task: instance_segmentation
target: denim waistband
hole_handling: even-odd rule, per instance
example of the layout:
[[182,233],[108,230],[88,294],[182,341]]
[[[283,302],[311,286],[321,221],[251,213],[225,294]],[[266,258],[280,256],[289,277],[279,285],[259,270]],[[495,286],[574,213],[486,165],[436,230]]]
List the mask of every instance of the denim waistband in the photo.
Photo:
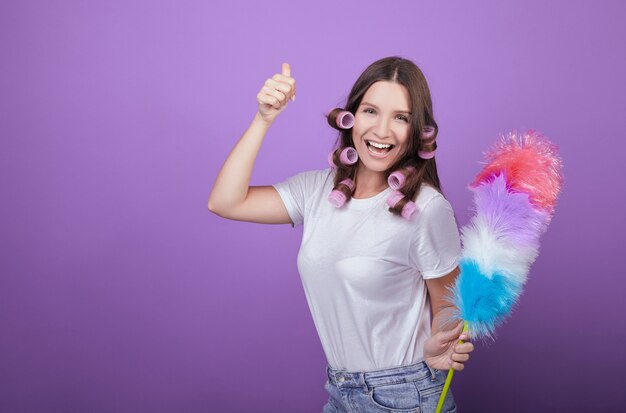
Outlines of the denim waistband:
[[432,380],[436,380],[436,373],[423,360],[414,364],[386,369],[363,372],[352,372],[340,369],[333,369],[327,365],[326,370],[329,381],[334,385],[338,387],[355,387],[378,386],[384,384],[390,384],[406,382],[425,378],[430,376]]

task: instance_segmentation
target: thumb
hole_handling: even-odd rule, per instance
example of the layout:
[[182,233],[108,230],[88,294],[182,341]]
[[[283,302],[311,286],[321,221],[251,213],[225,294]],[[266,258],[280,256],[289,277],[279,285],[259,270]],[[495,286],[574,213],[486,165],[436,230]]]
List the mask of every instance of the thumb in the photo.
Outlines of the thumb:
[[452,341],[450,340],[458,339],[463,329],[463,323],[461,320],[453,329],[445,331],[441,331],[439,332],[441,340],[445,342]]
[[286,76],[291,76],[290,71],[290,67],[289,63],[282,63],[282,74]]

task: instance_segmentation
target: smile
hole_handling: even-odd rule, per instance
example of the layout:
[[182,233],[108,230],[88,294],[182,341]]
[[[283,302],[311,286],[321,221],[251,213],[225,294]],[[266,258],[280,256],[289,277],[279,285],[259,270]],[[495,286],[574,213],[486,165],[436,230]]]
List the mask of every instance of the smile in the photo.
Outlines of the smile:
[[366,145],[369,153],[375,158],[381,159],[386,157],[389,153],[395,146],[390,144],[384,144],[374,141],[366,140]]

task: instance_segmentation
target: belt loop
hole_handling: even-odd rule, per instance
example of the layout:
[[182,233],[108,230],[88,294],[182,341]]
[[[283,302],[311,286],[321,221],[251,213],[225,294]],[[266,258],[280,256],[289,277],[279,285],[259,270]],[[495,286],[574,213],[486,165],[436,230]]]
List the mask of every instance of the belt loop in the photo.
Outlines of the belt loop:
[[363,390],[365,394],[368,394],[369,392],[369,388],[366,382],[365,378],[365,374],[364,372],[360,372],[359,375],[359,379],[361,383],[363,386]]
[[436,373],[435,369],[431,368],[425,361],[425,363],[430,372],[431,376],[431,381],[434,382],[436,381]]

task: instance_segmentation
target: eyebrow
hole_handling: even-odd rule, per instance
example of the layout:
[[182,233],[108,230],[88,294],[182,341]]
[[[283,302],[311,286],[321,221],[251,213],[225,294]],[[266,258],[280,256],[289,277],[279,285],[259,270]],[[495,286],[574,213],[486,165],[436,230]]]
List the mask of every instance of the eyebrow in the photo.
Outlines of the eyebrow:
[[[361,102],[362,105],[366,105],[371,106],[377,109],[380,109],[377,106],[371,103],[365,102]],[[405,110],[399,110],[394,113],[406,113],[411,115],[413,113]]]

